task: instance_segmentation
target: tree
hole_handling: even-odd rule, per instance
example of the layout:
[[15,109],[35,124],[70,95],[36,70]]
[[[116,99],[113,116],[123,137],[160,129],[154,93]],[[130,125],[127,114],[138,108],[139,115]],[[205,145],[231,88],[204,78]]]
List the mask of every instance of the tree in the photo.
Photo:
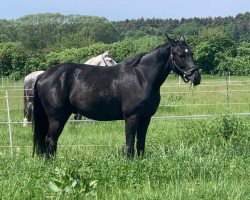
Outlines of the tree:
[[198,35],[199,31],[201,30],[201,26],[194,22],[188,22],[190,23],[186,23],[181,25],[177,27],[173,30],[173,34],[180,35]]
[[84,35],[85,34],[80,31],[74,34],[70,34],[63,36],[58,37],[57,42],[54,46],[51,47],[58,49],[59,50],[63,50],[67,48],[79,48],[86,47],[92,44],[94,44],[94,41],[88,37]]
[[220,65],[219,63],[218,68],[220,71],[224,71],[225,69],[229,70],[232,75],[249,75],[250,73],[250,43],[247,43],[243,42],[245,43],[240,43],[237,48],[237,56],[233,57],[227,57],[221,60]]
[[215,73],[219,72],[217,67],[220,63],[222,59],[222,58],[230,56],[235,56],[236,52],[236,44],[230,38],[222,29],[218,28],[204,28],[199,34],[197,38],[196,39],[195,50],[194,52],[196,61],[199,67],[206,73]]
[[82,34],[90,38],[96,42],[112,43],[117,41],[119,39],[119,35],[117,30],[114,25],[106,20],[96,19],[92,19],[94,20],[89,21],[84,24],[84,26],[81,31]]
[[29,56],[29,54],[22,44],[20,43],[16,43],[8,42],[10,43],[6,43],[0,46],[0,71],[3,76],[8,76],[14,73],[14,71],[16,75],[17,73],[17,77],[21,76],[25,74],[25,69],[24,67],[27,60]]

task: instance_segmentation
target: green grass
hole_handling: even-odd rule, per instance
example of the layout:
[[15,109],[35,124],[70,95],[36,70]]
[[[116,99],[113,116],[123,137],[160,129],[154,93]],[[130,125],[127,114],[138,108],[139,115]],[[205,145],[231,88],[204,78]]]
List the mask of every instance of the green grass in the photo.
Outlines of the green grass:
[[[57,157],[49,162],[36,157],[32,159],[32,127],[25,128],[20,124],[13,124],[13,155],[9,146],[8,126],[0,123],[0,199],[158,199],[250,199],[250,122],[249,117],[244,117],[228,115],[227,105],[216,106],[213,104],[226,103],[226,93],[219,95],[211,95],[211,93],[200,93],[196,91],[206,91],[226,88],[223,84],[214,87],[202,85],[191,92],[184,95],[168,95],[161,100],[171,105],[211,103],[213,106],[180,106],[159,108],[157,116],[192,114],[215,114],[214,117],[204,120],[175,119],[163,120],[152,120],[148,132],[146,144],[146,155],[141,159],[136,157],[132,160],[127,160],[123,153],[125,138],[123,121],[109,122],[68,123],[60,137]],[[230,102],[245,102],[244,106],[238,105],[230,109],[236,112],[250,112],[249,105],[250,93],[243,92],[237,95],[230,92]],[[10,105],[20,109],[11,112],[12,121],[22,121],[22,99],[10,99]],[[189,86],[174,86],[166,90],[184,92],[189,91]],[[242,85],[228,86],[236,90],[249,89],[249,81]],[[0,121],[7,121],[7,113],[0,111]],[[23,94],[16,92],[10,92],[10,96],[17,96]],[[0,99],[0,109],[4,107],[5,100]],[[170,76],[170,83],[174,83],[174,79]],[[216,81],[218,77],[208,79]],[[225,140],[226,135],[230,138]]]

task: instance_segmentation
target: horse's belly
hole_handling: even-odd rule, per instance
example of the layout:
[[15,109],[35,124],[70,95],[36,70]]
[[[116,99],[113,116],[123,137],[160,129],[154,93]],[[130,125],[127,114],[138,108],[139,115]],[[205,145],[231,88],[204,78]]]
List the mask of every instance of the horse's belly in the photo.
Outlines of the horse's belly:
[[74,110],[74,113],[78,113],[88,118],[95,120],[105,121],[118,120],[123,119],[123,116],[121,106],[117,105],[117,103],[90,103],[88,104],[84,104],[76,106]]
[[90,119],[101,121],[106,121],[121,120],[123,119],[122,115],[118,114],[114,115],[116,114],[110,113],[105,113],[95,112],[97,113],[93,112],[84,111],[79,113],[86,117]]

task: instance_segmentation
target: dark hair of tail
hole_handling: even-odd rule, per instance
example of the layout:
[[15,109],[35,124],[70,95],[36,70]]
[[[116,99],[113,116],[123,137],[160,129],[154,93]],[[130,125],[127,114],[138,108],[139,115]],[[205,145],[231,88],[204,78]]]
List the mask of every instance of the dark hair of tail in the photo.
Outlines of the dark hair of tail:
[[45,140],[47,134],[48,128],[48,118],[45,111],[43,106],[37,89],[37,85],[39,78],[40,77],[38,77],[35,83],[34,89],[33,108],[33,137],[34,135],[33,142],[33,156],[36,154],[41,156],[45,154],[46,151]]

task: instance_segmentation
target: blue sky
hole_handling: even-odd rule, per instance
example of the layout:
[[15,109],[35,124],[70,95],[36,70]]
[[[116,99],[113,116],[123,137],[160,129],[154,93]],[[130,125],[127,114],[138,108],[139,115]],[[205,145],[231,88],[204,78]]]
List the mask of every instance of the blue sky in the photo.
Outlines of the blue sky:
[[76,14],[100,16],[114,21],[128,19],[137,19],[142,17],[147,18],[171,18],[175,19],[195,17],[203,17],[234,16],[239,13],[250,11],[250,0],[122,0],[124,1],[118,0],[0,0],[0,18],[9,19],[15,19],[28,14],[33,14],[51,12],[53,13],[58,12],[64,14]]

